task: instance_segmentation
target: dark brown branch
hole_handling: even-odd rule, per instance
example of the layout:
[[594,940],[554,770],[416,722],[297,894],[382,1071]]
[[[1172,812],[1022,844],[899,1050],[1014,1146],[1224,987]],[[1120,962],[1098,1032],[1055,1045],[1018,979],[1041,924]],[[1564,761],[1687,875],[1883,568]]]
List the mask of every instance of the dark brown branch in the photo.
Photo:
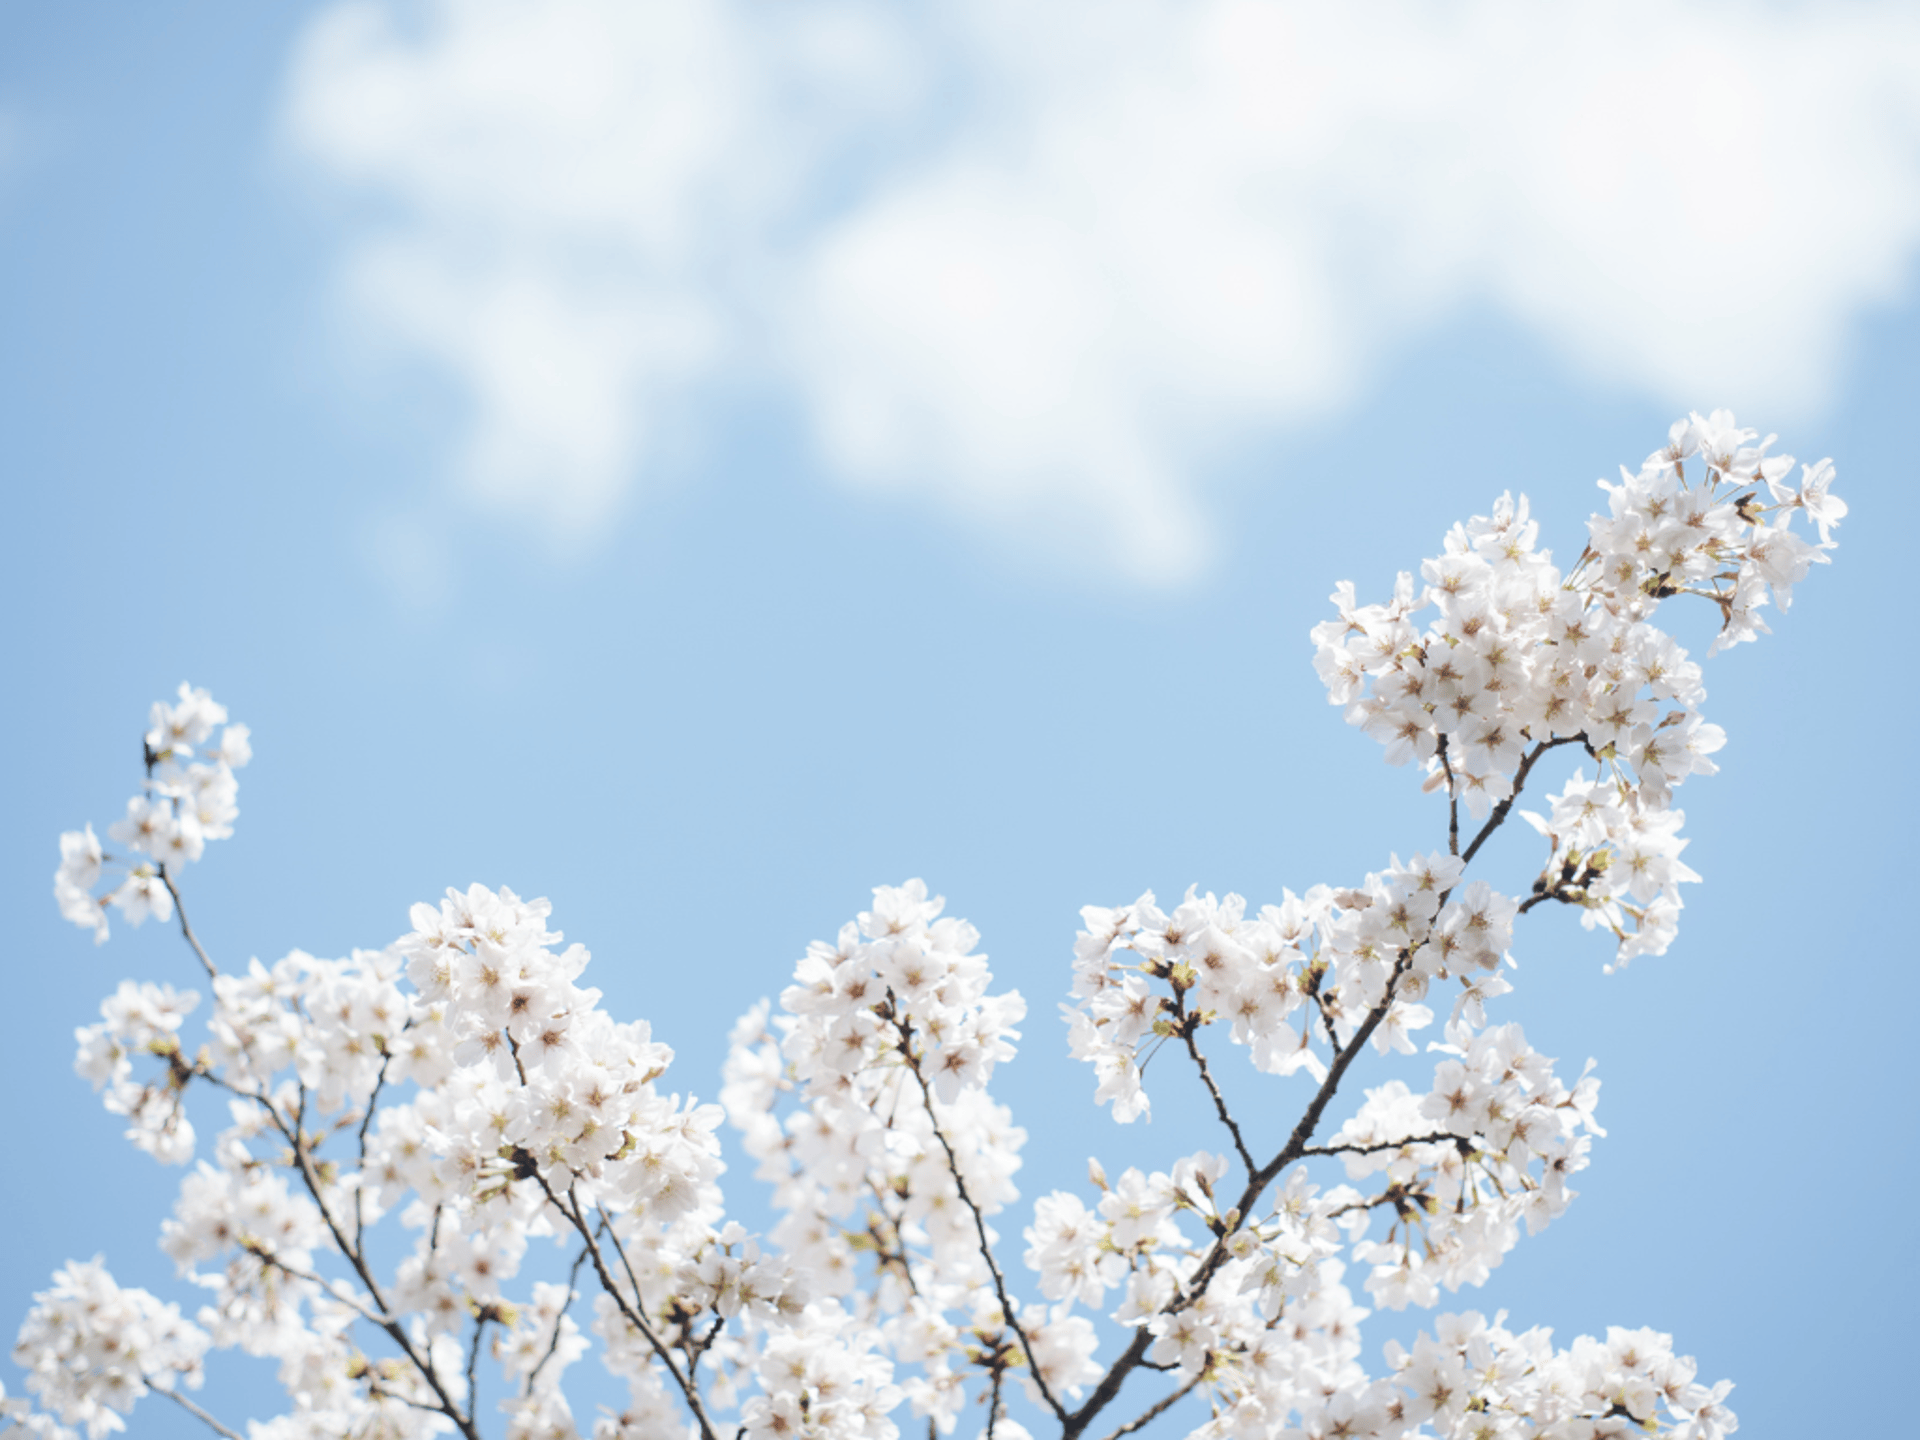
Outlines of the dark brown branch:
[[1379,1142],[1362,1145],[1339,1145],[1324,1147],[1308,1147],[1299,1152],[1302,1158],[1311,1156],[1362,1155],[1400,1148],[1407,1145],[1448,1143],[1458,1145],[1471,1142],[1467,1138],[1448,1132]]
[[[1390,976],[1383,999],[1372,1009],[1346,1045],[1338,1050],[1326,1077],[1282,1150],[1266,1165],[1253,1172],[1236,1206],[1243,1225],[1271,1181],[1303,1155],[1323,1114],[1350,1067],[1394,1003],[1397,982],[1410,965],[1410,955],[1403,953]],[[1109,1369],[1083,1407],[1064,1418],[1063,1440],[1077,1440],[1092,1419],[1116,1397],[1127,1375],[1142,1363],[1152,1338],[1143,1325],[1118,1361]],[[1199,1300],[1228,1256],[1227,1243],[1233,1231],[1218,1236],[1185,1289],[1160,1312],[1164,1314],[1176,1314]]]
[[1113,1431],[1105,1440],[1117,1440],[1141,1429],[1188,1395],[1197,1387],[1205,1373],[1204,1367],[1178,1388],[1162,1398],[1133,1420]]
[[716,1313],[713,1321],[704,1334],[689,1343],[684,1341],[681,1347],[688,1357],[688,1374],[690,1379],[697,1379],[697,1369],[701,1359],[711,1346],[725,1325],[725,1317]]
[[921,1090],[930,1126],[945,1155],[959,1195],[974,1220],[981,1254],[990,1272],[1005,1322],[1020,1341],[1035,1384],[1048,1407],[1065,1426],[1071,1423],[1070,1415],[1053,1393],[1037,1361],[1031,1341],[1016,1315],[1004,1277],[993,1253],[983,1213],[970,1195],[955,1152],[935,1114],[933,1094],[913,1050],[911,1025],[896,1015],[893,1022],[900,1037],[900,1051]]
[[[383,1055],[382,1062],[357,1131],[358,1168],[364,1176],[367,1136],[377,1105],[378,1099],[386,1079],[391,1056]],[[362,1188],[357,1186],[354,1192],[354,1223],[356,1243],[363,1243],[364,1234]]]
[[1398,1192],[1397,1187],[1368,1200],[1355,1201],[1328,1212],[1327,1219],[1336,1219],[1346,1214],[1365,1211],[1389,1204],[1400,1205],[1404,1203],[1406,1197]]
[[1197,1025],[1185,1009],[1185,992],[1175,988],[1175,1023],[1206,1087],[1213,1100],[1219,1118],[1231,1135],[1235,1148],[1249,1176],[1258,1168],[1245,1142],[1239,1126],[1231,1115],[1223,1096],[1210,1071],[1208,1061],[1198,1047],[1194,1035]]
[[[669,1347],[662,1342],[639,1309],[640,1291],[629,1264],[627,1268],[629,1280],[634,1283],[634,1302],[630,1304],[619,1288],[581,1211],[578,1200],[574,1198],[571,1208],[561,1202],[542,1173],[535,1169],[531,1177],[537,1183],[548,1200],[574,1227],[581,1237],[604,1291],[614,1302],[622,1315],[648,1343],[682,1393],[698,1425],[703,1440],[718,1440],[696,1388],[675,1363]],[[619,1243],[609,1223],[607,1231],[617,1248]]]
[[470,1345],[466,1368],[468,1417],[471,1424],[477,1414],[477,1362],[484,1328],[488,1322],[485,1313],[476,1317],[473,1335]]
[[629,1258],[611,1220],[604,1208],[600,1206],[598,1231],[611,1242],[633,1290],[637,1304],[643,1304],[641,1288]]
[[1559,737],[1537,743],[1524,757],[1513,778],[1511,793],[1496,804],[1488,819],[1466,849],[1462,857],[1469,864],[1481,847],[1504,821],[1521,792],[1532,767],[1547,751],[1568,744],[1585,743],[1584,733],[1577,736]]
[[[1336,1052],[1333,1064],[1285,1146],[1269,1164],[1253,1172],[1237,1206],[1243,1225],[1271,1181],[1307,1153],[1313,1133],[1348,1070],[1394,1004],[1397,982],[1411,965],[1411,952],[1402,952],[1381,1000],[1369,1013],[1344,1047],[1340,1045],[1323,1005],[1320,1010]],[[1150,1334],[1143,1325],[1082,1407],[1066,1418],[1063,1440],[1077,1440],[1089,1422],[1116,1397],[1128,1373],[1140,1366],[1150,1345]],[[1584,735],[1541,741],[1525,756],[1514,777],[1512,793],[1496,807],[1461,858],[1469,863],[1488,838],[1503,824],[1533,765],[1549,750],[1565,744],[1586,742]],[[1189,1283],[1160,1313],[1174,1314],[1192,1304],[1203,1294],[1227,1256],[1229,1233],[1218,1236]],[[1318,1006],[1321,1002],[1316,975],[1309,991]]]
[[300,1107],[290,1127],[273,1106],[267,1106],[272,1122],[292,1148],[297,1169],[335,1243],[355,1270],[378,1311],[391,1318],[375,1322],[396,1344],[433,1391],[439,1402],[440,1413],[445,1414],[468,1440],[480,1440],[471,1417],[461,1415],[434,1369],[420,1354],[403,1327],[392,1315],[358,1245],[350,1243],[326,1202],[307,1149],[304,1133],[305,1087],[300,1087]]
[[[410,1405],[449,1417],[468,1440],[478,1440],[478,1434],[470,1417],[463,1418],[435,1372],[421,1356],[386,1303],[357,1243],[350,1244],[325,1200],[308,1151],[304,1129],[306,1100],[305,1085],[298,1086],[299,1107],[290,1125],[268,1096],[242,1089],[203,1066],[195,1066],[194,1073],[237,1096],[260,1104],[272,1126],[289,1145],[295,1166],[338,1249],[347,1258],[373,1302],[372,1311],[338,1292],[318,1275],[301,1275],[317,1284],[335,1300],[351,1305],[362,1317],[389,1335],[436,1395],[438,1406],[426,1406],[398,1395]],[[256,1250],[256,1256],[290,1274],[299,1273],[276,1258]],[[435,1208],[434,1237],[436,1243],[440,1211]]]

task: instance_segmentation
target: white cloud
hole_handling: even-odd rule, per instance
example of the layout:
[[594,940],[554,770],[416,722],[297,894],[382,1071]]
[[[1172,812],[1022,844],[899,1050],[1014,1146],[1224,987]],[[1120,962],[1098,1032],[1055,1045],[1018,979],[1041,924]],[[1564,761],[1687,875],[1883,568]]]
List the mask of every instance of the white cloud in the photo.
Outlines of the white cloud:
[[1790,7],[1627,0],[1609,7],[1388,3],[1323,6],[1228,0],[1056,0],[1056,4],[798,5],[450,0],[405,12],[360,0],[326,11],[301,43],[289,91],[289,132],[299,153],[374,207],[347,243],[345,287],[361,314],[464,382],[474,409],[464,473],[485,500],[567,531],[593,531],[647,467],[651,437],[731,377],[771,378],[802,399],[831,470],[855,483],[926,492],[983,522],[1145,579],[1179,581],[1204,561],[1209,535],[1196,481],[1217,445],[1351,402],[1386,350],[1465,306],[1495,306],[1597,378],[1684,407],[1732,400],[1772,418],[1815,410],[1830,394],[1854,317],[1900,292],[1920,237],[1920,15],[1894,4]]

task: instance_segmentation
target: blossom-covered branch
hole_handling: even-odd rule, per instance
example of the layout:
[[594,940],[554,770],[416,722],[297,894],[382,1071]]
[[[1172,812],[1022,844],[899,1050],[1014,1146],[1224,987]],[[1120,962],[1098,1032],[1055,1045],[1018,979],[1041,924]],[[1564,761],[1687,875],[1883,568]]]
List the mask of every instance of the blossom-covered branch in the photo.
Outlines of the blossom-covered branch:
[[[251,738],[202,690],[154,706],[143,740],[140,786],[104,848],[90,827],[63,835],[54,894],[63,914],[105,941],[111,918],[178,920],[213,997],[200,1038],[186,1033],[203,997],[156,979],[125,980],[78,1035],[77,1063],[140,1150],[187,1170],[160,1242],[201,1301],[196,1313],[115,1281],[100,1258],[60,1268],[18,1332],[27,1396],[0,1391],[0,1424],[54,1440],[111,1434],[148,1390],[159,1390],[222,1436],[236,1433],[188,1398],[210,1349],[235,1348],[277,1364],[287,1410],[248,1427],[250,1440],[449,1434],[478,1439],[895,1440],[909,1412],[933,1436],[955,1432],[973,1404],[988,1440],[1029,1440],[1029,1423],[1078,1440],[1111,1410],[1111,1440],[1175,1422],[1208,1440],[1620,1435],[1628,1429],[1713,1440],[1734,1430],[1725,1381],[1705,1386],[1664,1334],[1619,1328],[1566,1346],[1468,1310],[1364,1365],[1360,1304],[1425,1308],[1486,1281],[1519,1239],[1564,1215],[1600,1130],[1593,1065],[1570,1080],[1498,1016],[1517,916],[1552,900],[1608,936],[1611,968],[1672,946],[1690,870],[1674,795],[1726,741],[1703,714],[1702,668],[1656,620],[1665,603],[1707,604],[1720,625],[1713,650],[1751,640],[1828,550],[1844,511],[1827,461],[1801,469],[1722,412],[1682,420],[1637,472],[1622,472],[1569,569],[1542,548],[1526,500],[1503,496],[1373,605],[1344,583],[1312,640],[1330,701],[1445,802],[1427,852],[1261,905],[1202,892],[1083,910],[1066,1017],[1069,1045],[1119,1124],[1150,1113],[1143,1066],[1156,1045],[1185,1050],[1239,1163],[1203,1149],[1114,1175],[1090,1158],[1087,1189],[1037,1197],[1016,1266],[1004,1242],[1025,1135],[990,1087],[1020,1039],[1026,1001],[996,989],[977,934],[919,880],[886,887],[734,1028],[718,1106],[661,1088],[674,1059],[644,1019],[616,1021],[583,979],[590,957],[549,927],[549,903],[475,885],[413,908],[407,933],[384,948],[221,971],[186,920],[182,876],[233,828]],[[730,1219],[721,1180],[721,1120],[731,1120],[777,1215],[764,1237]],[[1491,837],[1517,814],[1540,834],[1546,855],[1516,896],[1482,873]],[[576,1420],[568,1374],[588,1358],[626,1386],[625,1407]],[[1261,1101],[1236,1116],[1221,1077],[1235,1046],[1246,1054]]]

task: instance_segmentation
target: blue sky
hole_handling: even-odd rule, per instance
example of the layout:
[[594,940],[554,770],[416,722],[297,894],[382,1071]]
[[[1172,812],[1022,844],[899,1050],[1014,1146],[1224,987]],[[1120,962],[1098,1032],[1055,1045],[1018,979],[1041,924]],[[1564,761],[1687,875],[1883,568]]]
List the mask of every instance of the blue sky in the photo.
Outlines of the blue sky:
[[[1707,714],[1729,731],[1721,774],[1686,791],[1691,894],[1679,944],[1613,977],[1570,916],[1530,916],[1507,1005],[1546,1053],[1599,1060],[1609,1131],[1569,1216],[1521,1246],[1484,1292],[1450,1298],[1566,1337],[1614,1323],[1673,1332],[1758,1433],[1895,1433],[1914,1340],[1911,1228],[1897,1222],[1918,1178],[1901,896],[1914,688],[1900,646],[1915,488],[1905,425],[1920,380],[1920,111],[1899,98],[1915,28],[1894,9],[1677,7],[1565,33],[1485,7],[1408,13],[1373,47],[1406,111],[1310,100],[1364,40],[1263,6],[1200,6],[1217,35],[1147,5],[1023,24],[991,6],[911,22],[856,8],[796,7],[774,35],[743,11],[657,8],[628,27],[574,4],[527,37],[497,8],[0,5],[0,481],[13,545],[6,586],[4,743],[22,764],[1,828],[14,1024],[0,1171],[0,1299],[14,1316],[66,1257],[104,1252],[121,1279],[186,1300],[153,1242],[176,1178],[154,1173],[70,1072],[72,1027],[126,974],[192,983],[176,936],[121,928],[99,951],[60,920],[49,895],[58,831],[118,813],[150,700],[207,685],[256,741],[234,838],[186,879],[194,923],[222,961],[383,944],[404,929],[407,905],[475,879],[553,898],[557,923],[596,954],[592,975],[677,1050],[681,1086],[712,1096],[728,1021],[862,904],[871,885],[921,875],[979,927],[1002,980],[1029,996],[1021,1060],[995,1082],[1030,1133],[1023,1196],[1078,1182],[1086,1154],[1166,1162],[1191,1146],[1172,1093],[1151,1129],[1111,1132],[1067,1059],[1053,1002],[1063,994],[1079,905],[1213,888],[1270,900],[1436,844],[1444,817],[1323,702],[1305,634],[1343,577],[1365,596],[1436,548],[1442,531],[1505,489],[1525,489],[1543,515],[1543,543],[1576,554],[1606,474],[1637,462],[1685,409],[1730,405],[1805,460],[1832,455],[1854,513],[1773,637],[1715,660]],[[1487,100],[1476,74],[1554,73],[1599,95],[1677,62],[1706,97],[1617,123],[1570,100],[1538,123],[1539,75]],[[1228,1087],[1282,1135],[1303,1098],[1230,1062]],[[1491,855],[1508,888],[1527,883],[1532,852],[1521,837]],[[584,35],[613,57],[599,88],[570,71]],[[1220,54],[1270,57],[1282,106]],[[270,1393],[235,1369],[239,1417]],[[135,1433],[169,1436],[175,1416],[140,1411]]]

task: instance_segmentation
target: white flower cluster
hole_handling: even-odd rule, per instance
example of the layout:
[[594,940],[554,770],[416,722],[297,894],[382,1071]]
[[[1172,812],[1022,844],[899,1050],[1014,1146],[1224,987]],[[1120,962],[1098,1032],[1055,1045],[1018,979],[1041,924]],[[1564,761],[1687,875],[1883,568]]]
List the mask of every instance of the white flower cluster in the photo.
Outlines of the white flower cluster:
[[[76,1072],[90,1081],[109,1111],[129,1118],[125,1137],[137,1147],[165,1163],[184,1163],[192,1154],[196,1136],[181,1099],[190,1069],[181,1058],[178,1032],[186,1015],[196,1007],[200,998],[195,992],[176,992],[171,986],[125,980],[101,1006],[101,1023],[76,1029]],[[152,1080],[135,1081],[133,1057],[142,1054],[160,1057],[168,1067]]]
[[[1593,1440],[1641,1432],[1720,1440],[1735,1418],[1662,1334],[1621,1330],[1556,1351],[1548,1333],[1458,1314],[1367,1371],[1356,1292],[1395,1310],[1485,1282],[1520,1238],[1563,1214],[1597,1135],[1593,1067],[1571,1083],[1487,1007],[1508,991],[1519,918],[1552,900],[1616,936],[1615,961],[1667,947],[1690,871],[1671,794],[1723,740],[1701,716],[1701,671],[1651,617],[1674,594],[1704,595],[1720,609],[1722,645],[1754,636],[1763,601],[1784,605],[1844,514],[1825,461],[1788,486],[1789,465],[1720,413],[1675,425],[1667,446],[1616,487],[1572,570],[1555,568],[1522,499],[1462,526],[1388,605],[1359,608],[1348,585],[1314,639],[1334,701],[1449,798],[1445,841],[1344,887],[1319,885],[1256,910],[1236,894],[1088,909],[1076,944],[1068,1042],[1121,1122],[1149,1113],[1142,1066],[1156,1050],[1213,1104],[1225,1140],[1156,1169],[1089,1167],[1091,1190],[1037,1198],[1017,1274],[1001,1255],[1025,1134],[988,1089],[1026,1014],[1018,993],[997,993],[976,933],[918,881],[875,890],[872,907],[801,958],[776,1012],[764,1000],[734,1027],[719,1107],[658,1088],[674,1057],[643,1020],[616,1022],[582,980],[589,956],[548,929],[549,904],[476,885],[413,909],[411,931],[389,948],[221,969],[181,924],[213,988],[202,1040],[184,1035],[199,996],[129,979],[77,1033],[77,1063],[138,1147],[171,1164],[195,1155],[190,1105],[224,1109],[210,1152],[185,1174],[160,1243],[204,1301],[196,1322],[91,1264],[69,1264],[39,1296],[14,1348],[34,1400],[0,1390],[0,1424],[51,1440],[104,1435],[152,1387],[224,1435],[236,1434],[186,1397],[211,1346],[272,1358],[289,1404],[249,1440],[504,1435],[510,1440],[896,1440],[908,1411],[936,1435],[958,1430],[976,1401],[986,1440],[1027,1440],[1043,1420],[1071,1440],[1187,1417],[1203,1440]],[[184,686],[146,735],[147,784],[111,835],[128,847],[127,877],[95,899],[106,859],[90,830],[62,836],[61,912],[105,937],[107,906],[133,919],[175,913],[179,868],[230,829],[247,735],[206,694]],[[1551,749],[1587,757],[1532,823],[1550,842],[1546,866],[1521,898],[1468,871]],[[1304,1104],[1276,1128],[1269,1102],[1236,1116],[1202,1043],[1223,1030],[1261,1077],[1292,1077]],[[773,1194],[778,1223],[760,1238],[726,1216],[717,1125],[725,1113]],[[589,1356],[627,1392],[623,1407],[576,1421],[566,1379]],[[1370,1077],[1360,1104],[1340,1095],[1356,1065],[1407,1071]],[[1804,511],[1819,542],[1789,528]]]
[[[772,1236],[824,1293],[849,1301],[862,1324],[884,1327],[891,1357],[921,1369],[904,1387],[916,1411],[950,1430],[964,1401],[962,1352],[1005,1329],[979,1243],[980,1227],[1016,1195],[1012,1182],[1025,1135],[985,1089],[997,1063],[1012,1057],[1026,1002],[1015,992],[989,996],[990,973],[973,927],[941,913],[945,903],[917,880],[874,890],[874,907],[843,927],[835,944],[811,944],[780,1000],[784,1013],[771,1028],[764,1001],[734,1030],[722,1098],[783,1215]],[[810,1418],[804,1434],[853,1440],[862,1430],[838,1430]],[[858,1294],[860,1255],[875,1256],[873,1284]],[[1062,1384],[1077,1384],[1083,1369],[1068,1362],[1059,1371]],[[782,1411],[756,1411],[755,1423],[772,1423]],[[890,1368],[871,1383],[891,1384]]]
[[1351,1385],[1359,1374],[1361,1311],[1343,1281],[1341,1220],[1364,1206],[1358,1193],[1344,1187],[1322,1194],[1300,1167],[1278,1188],[1264,1217],[1244,1217],[1227,1206],[1218,1188],[1231,1167],[1224,1157],[1202,1151],[1176,1162],[1171,1171],[1146,1174],[1132,1167],[1111,1182],[1096,1162],[1089,1168],[1100,1197],[1092,1206],[1064,1191],[1040,1199],[1025,1261],[1038,1275],[1042,1293],[1070,1303],[1103,1304],[1106,1290],[1117,1287],[1120,1302],[1108,1318],[1137,1331],[1136,1351],[1147,1364],[1174,1371],[1189,1388],[1204,1382],[1211,1388],[1219,1434],[1265,1434],[1325,1393]]
[[823,1440],[892,1440],[899,1432],[890,1417],[904,1397],[892,1383],[892,1364],[876,1350],[881,1338],[873,1327],[858,1323],[830,1303],[818,1307],[809,1326],[778,1332],[767,1344],[759,1369],[765,1390],[748,1401],[742,1415],[745,1434],[756,1440],[787,1440],[791,1437],[818,1437]]
[[[1711,1387],[1695,1383],[1695,1362],[1673,1354],[1670,1335],[1612,1327],[1605,1341],[1580,1336],[1568,1350],[1555,1351],[1549,1330],[1537,1328],[1516,1336],[1504,1327],[1504,1313],[1490,1324],[1478,1312],[1437,1316],[1434,1336],[1421,1336],[1410,1352],[1396,1342],[1386,1347],[1394,1388],[1387,1405],[1400,1423],[1411,1423],[1444,1440],[1473,1440],[1510,1434],[1546,1440],[1596,1440],[1655,1432],[1683,1440],[1719,1440],[1736,1428],[1736,1419],[1723,1403],[1732,1386],[1724,1380]],[[1343,1397],[1335,1396],[1302,1431],[1318,1440],[1341,1434],[1379,1433],[1382,1419],[1359,1414],[1351,1404],[1336,1414]]]
[[[1565,574],[1540,549],[1526,500],[1502,496],[1492,513],[1451,529],[1441,555],[1422,563],[1420,585],[1403,572],[1389,604],[1358,607],[1350,582],[1335,590],[1338,618],[1314,628],[1315,663],[1333,702],[1384,746],[1391,764],[1422,761],[1430,780],[1476,818],[1509,803],[1536,759],[1553,747],[1577,743],[1602,767],[1597,782],[1576,781],[1555,811],[1582,810],[1581,844],[1552,831],[1557,850],[1543,882],[1548,894],[1589,907],[1588,923],[1610,927],[1621,939],[1620,959],[1664,952],[1677,929],[1678,883],[1698,878],[1679,861],[1681,812],[1669,810],[1673,788],[1694,773],[1711,773],[1725,734],[1700,716],[1701,670],[1652,619],[1664,598],[1703,597],[1721,612],[1715,650],[1756,636],[1768,598],[1784,609],[1813,562],[1824,562],[1846,505],[1831,493],[1832,462],[1805,467],[1797,488],[1786,481],[1795,463],[1718,410],[1674,423],[1666,445],[1607,490],[1610,511],[1591,520],[1588,545]],[[1817,543],[1791,528],[1801,514],[1818,530]],[[1422,630],[1415,621],[1430,605],[1436,613]]]
[[1360,887],[1337,891],[1322,885],[1248,917],[1243,897],[1189,894],[1170,916],[1148,894],[1127,907],[1082,909],[1087,927],[1076,940],[1074,1003],[1063,1005],[1073,1055],[1096,1068],[1098,1102],[1113,1102],[1115,1118],[1129,1122],[1151,1109],[1141,1081],[1141,1047],[1190,1040],[1201,1026],[1227,1021],[1233,1043],[1250,1048],[1252,1063],[1266,1073],[1326,1078],[1328,1059],[1314,1049],[1316,1036],[1327,1043],[1329,1057],[1392,993],[1392,1000],[1368,1034],[1376,1048],[1412,1053],[1411,1033],[1432,1024],[1435,1012],[1421,1002],[1433,980],[1459,981],[1452,1022],[1473,1027],[1485,1024],[1484,1001],[1512,988],[1499,974],[1519,905],[1481,881],[1459,883],[1465,864],[1461,857],[1436,852],[1367,876]]
[[1549,1060],[1530,1049],[1518,1024],[1485,1030],[1465,1044],[1432,1047],[1453,1056],[1437,1064],[1430,1091],[1421,1096],[1397,1079],[1368,1091],[1366,1101],[1329,1144],[1343,1151],[1347,1175],[1354,1181],[1382,1173],[1388,1182],[1378,1203],[1391,1208],[1392,1224],[1387,1239],[1355,1244],[1354,1257],[1375,1266],[1365,1288],[1381,1303],[1393,1309],[1436,1304],[1440,1290],[1482,1284],[1517,1241],[1521,1221],[1532,1234],[1563,1213],[1574,1195],[1567,1178],[1588,1165],[1589,1136],[1605,1134],[1592,1118],[1600,1082],[1585,1074],[1569,1089],[1554,1075]]
[[51,1289],[37,1294],[14,1348],[14,1359],[28,1370],[27,1386],[47,1412],[65,1424],[83,1426],[91,1440],[126,1429],[123,1417],[149,1388],[198,1387],[203,1381],[202,1362],[210,1337],[181,1318],[178,1306],[163,1303],[144,1289],[118,1287],[98,1256],[90,1262],[71,1262],[54,1274]]
[[589,958],[579,945],[554,953],[562,937],[543,928],[550,906],[475,885],[465,892],[451,891],[440,907],[414,906],[414,931],[398,943],[419,1001],[451,1040],[462,1083],[439,1093],[454,1104],[432,1118],[443,1145],[442,1182],[449,1166],[464,1182],[454,1194],[482,1202],[504,1194],[519,1171],[556,1175],[581,1206],[658,1222],[675,1221],[709,1198],[720,1167],[714,1130],[724,1116],[718,1106],[697,1106],[656,1092],[652,1084],[672,1062],[672,1050],[653,1041],[646,1020],[618,1024],[596,1006],[601,992],[575,985]]
[[[114,906],[135,926],[151,915],[165,922],[173,913],[173,898],[166,879],[202,856],[207,840],[229,838],[238,812],[236,771],[252,759],[247,726],[227,723],[227,711],[206,693],[182,683],[176,704],[155,701],[144,743],[147,778],[142,792],[128,799],[126,816],[109,827],[109,836],[138,858],[125,859],[125,876],[102,897],[94,893],[113,857],[106,855],[91,826],[60,836],[61,863],[55,874],[54,894],[65,919],[94,931],[96,944],[105,942],[110,931],[105,907]],[[221,731],[217,746],[206,748],[216,728]]]

